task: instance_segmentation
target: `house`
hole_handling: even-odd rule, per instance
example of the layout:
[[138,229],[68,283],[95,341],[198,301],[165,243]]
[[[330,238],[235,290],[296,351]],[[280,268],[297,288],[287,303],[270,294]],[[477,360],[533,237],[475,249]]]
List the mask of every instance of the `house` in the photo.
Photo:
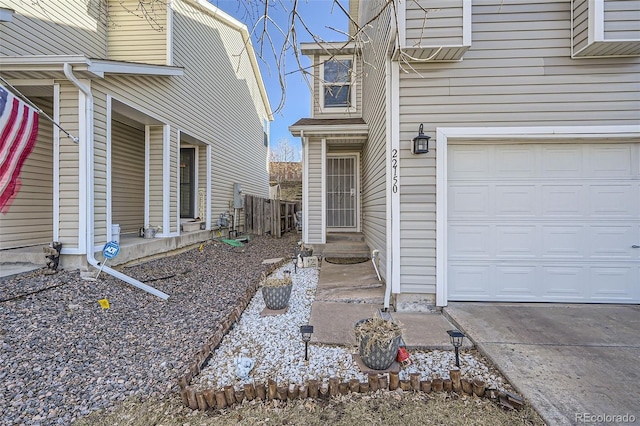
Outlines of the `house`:
[[[4,257],[14,248],[43,245],[52,241],[62,242],[61,261],[66,268],[96,265],[105,244],[120,230],[121,253],[109,263],[120,263],[168,251],[209,239],[220,215],[237,213],[242,206],[242,193],[265,197],[269,196],[268,143],[271,110],[246,26],[204,0],[177,0],[153,3],[153,7],[140,8],[137,0],[34,2],[1,0],[3,21],[0,25],[0,76],[54,120],[55,125],[41,114],[37,144],[22,172],[22,189],[6,214],[0,217],[0,248]],[[158,230],[152,242],[137,237],[141,227]],[[202,223],[184,228],[196,218]],[[78,138],[77,144],[63,132]]]
[[350,12],[359,26],[350,25],[351,41],[300,46],[313,64],[313,105],[310,116],[289,126],[292,134],[301,138],[303,146],[303,239],[306,244],[325,244],[330,234],[343,231],[360,232],[371,250],[380,250],[380,268],[389,292],[395,294],[396,304],[423,302],[445,307],[449,301],[494,301],[594,303],[640,303],[640,1],[598,0],[472,0],[350,1]]

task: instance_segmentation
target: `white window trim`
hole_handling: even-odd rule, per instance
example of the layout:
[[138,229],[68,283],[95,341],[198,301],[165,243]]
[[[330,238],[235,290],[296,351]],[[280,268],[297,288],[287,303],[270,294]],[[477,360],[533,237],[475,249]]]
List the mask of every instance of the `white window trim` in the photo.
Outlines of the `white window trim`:
[[[357,70],[357,65],[355,56],[351,55],[341,55],[343,56],[327,57],[320,57],[320,63],[321,61],[319,84],[318,88],[320,104],[320,113],[335,113],[356,112],[357,108],[356,102],[357,98],[356,93],[356,81],[355,77]],[[324,77],[324,66],[326,61],[331,60],[352,60],[352,65],[350,87],[350,106],[346,107],[338,106],[326,107],[324,103],[324,88],[326,83]]]
[[504,140],[510,141],[523,140],[540,143],[546,141],[580,139],[587,142],[603,140],[609,138],[621,139],[628,138],[632,141],[636,141],[640,136],[640,125],[621,126],[569,126],[547,127],[478,127],[456,128],[436,128],[436,150],[437,154],[436,162],[436,305],[441,307],[448,305],[448,283],[447,268],[448,262],[447,249],[447,219],[448,215],[447,206],[447,186],[448,182],[447,157],[448,141],[458,139],[473,140],[483,144],[487,141]]

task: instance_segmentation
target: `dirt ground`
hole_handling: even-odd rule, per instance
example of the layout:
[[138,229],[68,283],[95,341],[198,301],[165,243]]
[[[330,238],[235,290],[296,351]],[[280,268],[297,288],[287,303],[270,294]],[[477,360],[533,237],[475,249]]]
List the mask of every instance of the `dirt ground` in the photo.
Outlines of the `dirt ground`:
[[435,425],[545,425],[538,414],[528,406],[520,410],[505,410],[490,400],[471,397],[459,397],[454,394],[441,393],[423,394],[388,392],[363,395],[347,395],[328,400],[298,400],[286,402],[270,401],[265,403],[257,401],[245,402],[239,406],[223,410],[194,411],[183,406],[178,396],[163,400],[150,400],[130,399],[111,412],[96,412],[74,424],[85,426],[128,426],[247,425],[368,425],[402,426]]

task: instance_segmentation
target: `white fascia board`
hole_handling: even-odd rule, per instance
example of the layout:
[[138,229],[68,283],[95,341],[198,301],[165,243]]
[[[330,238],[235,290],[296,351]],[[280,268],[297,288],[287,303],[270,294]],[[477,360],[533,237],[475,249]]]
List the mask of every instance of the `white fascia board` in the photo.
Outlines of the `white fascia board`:
[[348,55],[356,53],[356,43],[352,41],[343,41],[341,42],[322,42],[318,43],[314,42],[306,42],[300,43],[300,50],[303,55],[308,56],[319,55],[323,56],[340,55]]
[[309,203],[309,198],[308,194],[309,188],[309,169],[308,171],[309,163],[309,147],[305,137],[300,133],[303,155],[302,173],[303,183],[302,203],[303,205],[303,229],[302,240],[304,243],[308,243],[308,225],[309,211],[308,207]]
[[94,74],[102,76],[107,73],[116,74],[153,75],[156,76],[184,76],[184,68],[180,67],[161,65],[135,63],[131,62],[102,60],[91,59],[89,62],[88,71],[93,72]]
[[564,126],[524,127],[473,127],[451,128],[436,128],[436,187],[436,306],[446,306],[448,302],[447,289],[448,284],[447,269],[447,183],[447,152],[449,139],[461,139],[481,143],[487,140],[521,141],[542,142],[561,139],[569,140],[574,139],[587,140],[619,139],[623,138],[634,139],[640,138],[640,125],[623,125],[619,126]]
[[399,38],[397,46],[401,49],[406,48],[406,7],[407,1],[398,1],[396,5],[398,13],[398,36]]
[[293,136],[300,137],[302,131],[306,136],[323,135],[334,133],[344,135],[351,135],[364,137],[368,137],[368,124],[352,124],[350,125],[322,125],[300,126],[290,126],[289,129]]
[[387,276],[391,276],[391,292],[398,294],[401,292],[401,275],[400,271],[401,251],[400,224],[400,149],[400,115],[399,110],[400,102],[399,85],[400,67],[399,62],[395,61],[391,63],[391,114],[392,118],[391,129],[391,151],[390,155],[391,167],[389,171],[391,182],[391,225],[390,229],[391,235],[391,272],[387,271]]
[[590,43],[604,41],[604,0],[589,0],[588,5],[589,9],[588,14],[588,27],[589,41]]
[[143,64],[130,62],[93,59],[80,55],[29,55],[25,56],[8,56],[0,57],[0,67],[4,72],[13,71],[20,71],[63,72],[64,64],[70,64],[74,67],[74,72],[87,72],[92,74],[96,77],[103,78],[105,73],[168,76],[180,76],[184,75],[184,69],[180,67],[167,66],[163,65]]
[[463,18],[463,46],[471,46],[472,42],[472,0],[463,0],[462,10]]

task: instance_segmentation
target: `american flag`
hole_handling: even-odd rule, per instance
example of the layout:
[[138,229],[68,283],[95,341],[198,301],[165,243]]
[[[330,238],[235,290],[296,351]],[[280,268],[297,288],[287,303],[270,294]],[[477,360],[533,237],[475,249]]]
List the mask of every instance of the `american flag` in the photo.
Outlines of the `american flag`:
[[38,130],[38,112],[2,87],[0,87],[0,212],[6,214],[12,202],[19,190],[21,182],[19,177],[23,164],[35,146]]

